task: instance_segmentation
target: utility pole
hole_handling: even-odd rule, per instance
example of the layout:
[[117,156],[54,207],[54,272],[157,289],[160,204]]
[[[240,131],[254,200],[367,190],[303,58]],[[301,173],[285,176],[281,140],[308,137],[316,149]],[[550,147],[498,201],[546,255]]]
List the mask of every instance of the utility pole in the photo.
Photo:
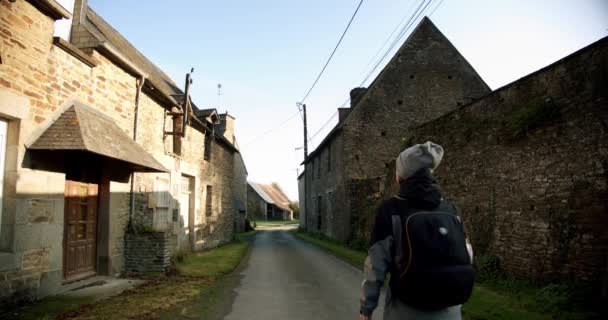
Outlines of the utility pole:
[[307,122],[306,105],[299,102],[296,104],[300,110],[301,111],[303,112],[303,119],[304,139],[304,157],[305,161],[308,156],[308,147],[307,128]]
[[307,125],[307,121],[306,104],[304,104],[302,105],[303,111],[303,118],[304,138],[304,154],[305,160],[308,156],[308,144]]
[[[307,122],[306,105],[300,102],[295,103],[299,109],[299,110],[303,112],[303,116],[304,142],[304,147],[303,145],[304,153],[304,161],[308,156],[308,141],[307,126]],[[308,208],[309,186],[306,172],[304,175],[304,210],[300,212],[303,216],[304,226],[305,230],[307,227],[307,222],[308,216],[307,212],[310,210]]]

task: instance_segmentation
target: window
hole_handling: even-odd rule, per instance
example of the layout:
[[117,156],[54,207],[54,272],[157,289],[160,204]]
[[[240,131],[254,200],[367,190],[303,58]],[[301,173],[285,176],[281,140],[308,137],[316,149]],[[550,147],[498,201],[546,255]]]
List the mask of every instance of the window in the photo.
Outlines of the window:
[[206,204],[205,208],[206,212],[206,216],[209,217],[213,215],[212,210],[213,209],[212,192],[213,190],[211,185],[208,185],[206,188]]
[[7,136],[7,122],[0,119],[0,224],[1,222],[2,214],[3,192],[4,178],[5,164]]
[[332,152],[331,148],[331,144],[328,144],[327,153],[327,171],[330,172],[331,172],[332,168],[331,167],[332,164],[331,163],[332,158],[331,157]]
[[211,132],[207,132],[205,135],[204,146],[204,160],[210,161],[211,159],[212,138],[212,134]]
[[155,214],[153,218],[153,226],[155,230],[165,230],[171,226],[172,218],[169,208],[171,203],[171,195],[169,191],[169,185],[170,187],[169,179],[165,178],[157,177],[155,183],[154,189],[155,205]]

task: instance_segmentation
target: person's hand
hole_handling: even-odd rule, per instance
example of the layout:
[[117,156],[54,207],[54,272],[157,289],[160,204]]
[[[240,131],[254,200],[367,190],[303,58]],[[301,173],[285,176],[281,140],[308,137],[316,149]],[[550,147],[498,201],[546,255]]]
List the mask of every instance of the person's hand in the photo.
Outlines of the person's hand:
[[362,314],[360,314],[360,316],[359,320],[371,320],[371,314],[370,316],[366,316]]

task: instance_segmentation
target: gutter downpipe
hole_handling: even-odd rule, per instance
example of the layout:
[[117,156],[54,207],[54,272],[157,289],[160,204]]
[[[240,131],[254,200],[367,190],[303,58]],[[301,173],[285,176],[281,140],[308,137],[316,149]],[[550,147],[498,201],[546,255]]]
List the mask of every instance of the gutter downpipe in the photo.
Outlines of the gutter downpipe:
[[[136,91],[134,112],[133,133],[133,141],[136,142],[137,140],[137,130],[138,118],[139,104],[141,92],[146,78],[143,74],[137,80],[136,87]],[[132,217],[135,209],[134,186],[135,172],[132,171],[130,181],[130,206],[128,220],[128,230],[135,231],[132,221]]]

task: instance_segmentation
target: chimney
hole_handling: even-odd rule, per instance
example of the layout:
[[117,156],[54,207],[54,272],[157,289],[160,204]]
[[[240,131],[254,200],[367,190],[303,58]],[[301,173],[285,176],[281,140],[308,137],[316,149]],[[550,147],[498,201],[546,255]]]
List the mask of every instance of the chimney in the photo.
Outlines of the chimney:
[[351,108],[354,108],[365,94],[367,90],[367,88],[361,87],[355,87],[357,88],[353,88],[350,92],[350,104]]
[[85,20],[88,8],[88,1],[86,0],[74,0],[73,3],[73,24],[82,24]]
[[341,123],[348,115],[352,109],[350,108],[338,108],[339,115],[339,122]]
[[234,145],[235,145],[234,125],[235,118],[227,112],[219,115],[220,119],[220,123],[217,127],[220,134],[222,135],[229,141]]

